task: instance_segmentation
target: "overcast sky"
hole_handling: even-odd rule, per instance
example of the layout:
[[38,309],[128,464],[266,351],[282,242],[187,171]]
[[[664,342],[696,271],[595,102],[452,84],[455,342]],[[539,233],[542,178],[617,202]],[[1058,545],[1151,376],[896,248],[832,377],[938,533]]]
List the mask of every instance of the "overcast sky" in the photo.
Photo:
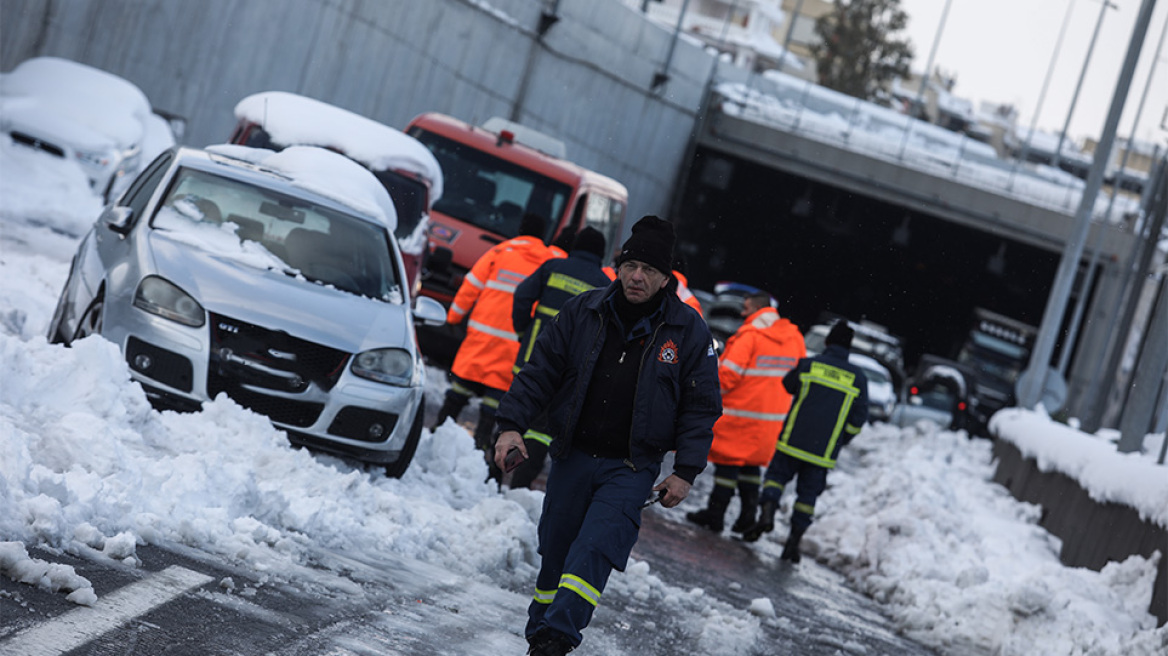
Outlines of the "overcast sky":
[[[957,76],[956,95],[974,100],[1011,103],[1020,109],[1020,126],[1030,126],[1067,10],[1071,6],[1070,18],[1038,120],[1038,128],[1058,133],[1063,128],[1101,7],[1099,0],[952,0],[935,57],[935,65]],[[1142,0],[1110,0],[1119,7],[1106,12],[1067,134],[1076,141],[1101,135]],[[1126,138],[1131,129],[1168,16],[1168,1],[1157,2],[1118,131],[1121,138]],[[915,49],[914,68],[923,69],[928,63],[946,0],[900,0],[910,18],[907,33]],[[1168,131],[1161,128],[1168,105],[1168,44],[1162,49],[1135,137],[1165,146],[1168,141]]]

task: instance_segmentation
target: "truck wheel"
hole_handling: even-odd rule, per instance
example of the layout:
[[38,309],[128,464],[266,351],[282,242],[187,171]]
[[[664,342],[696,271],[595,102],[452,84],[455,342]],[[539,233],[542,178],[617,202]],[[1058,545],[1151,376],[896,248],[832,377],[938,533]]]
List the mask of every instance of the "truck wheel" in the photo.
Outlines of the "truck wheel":
[[398,460],[385,466],[386,476],[393,478],[401,478],[409,466],[417,450],[423,426],[423,419],[425,406],[424,395],[420,400],[417,407],[415,419],[412,425],[405,444],[402,448]]

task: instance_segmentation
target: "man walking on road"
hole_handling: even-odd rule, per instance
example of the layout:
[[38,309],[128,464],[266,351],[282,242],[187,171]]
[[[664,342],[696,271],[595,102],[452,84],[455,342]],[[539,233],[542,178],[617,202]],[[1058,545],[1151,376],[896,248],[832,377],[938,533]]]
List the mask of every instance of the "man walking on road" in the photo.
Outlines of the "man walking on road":
[[[538,531],[542,561],[525,631],[532,655],[551,656],[566,654],[579,644],[613,569],[623,570],[639,532],[642,509],[653,490],[664,507],[673,508],[686,497],[694,479],[704,467],[714,424],[721,412],[716,356],[710,334],[703,320],[667,291],[674,237],[671,224],[650,215],[639,220],[618,257],[618,280],[605,288],[585,292],[568,301],[536,341],[532,355],[501,402],[496,416],[500,430],[494,459],[501,468],[512,448],[526,455],[522,433],[545,411],[553,459]],[[673,473],[655,485],[664,456],[675,450]]]
[[783,386],[782,379],[806,354],[804,339],[796,326],[772,308],[770,294],[759,291],[744,297],[743,304],[744,323],[728,340],[720,362],[719,373],[723,404],[723,415],[716,424],[709,459],[714,465],[714,487],[705,510],[687,513],[687,520],[716,532],[723,531],[725,512],[737,488],[740,496],[741,510],[732,530],[741,534],[756,522],[762,468],[770,462],[792,398]]
[[847,361],[854,332],[844,320],[834,324],[825,341],[826,349],[818,357],[801,359],[795,368],[783,377],[783,386],[795,397],[766,475],[758,522],[743,534],[744,541],[757,541],[761,535],[774,530],[774,515],[785,486],[797,475],[796,500],[791,519],[791,528],[781,558],[797,564],[801,558],[799,544],[803,535],[812,522],[816,499],[825,489],[828,470],[834,468],[840,448],[850,442],[866,422],[868,411],[867,380],[861,369]]
[[[599,287],[607,287],[610,281],[601,269],[601,261],[605,254],[605,237],[598,229],[586,227],[576,235],[567,258],[555,258],[544,263],[516,289],[512,313],[513,324],[521,345],[514,369],[517,374],[530,358],[537,338],[547,324],[554,319],[567,301],[583,292]],[[542,471],[551,439],[546,430],[545,421],[538,420],[524,435],[529,458],[512,473],[511,488],[529,487]]]
[[468,313],[467,333],[458,350],[451,368],[451,383],[434,426],[439,426],[449,417],[457,418],[473,396],[482,396],[479,422],[475,432],[475,444],[480,449],[487,451],[494,424],[494,409],[510,384],[513,376],[512,367],[519,349],[518,338],[512,330],[512,298],[517,286],[552,255],[542,239],[546,229],[546,221],[538,215],[528,214],[522,218],[519,236],[500,243],[489,250],[479,259],[465,277],[448,311],[447,322],[453,325],[461,322]]

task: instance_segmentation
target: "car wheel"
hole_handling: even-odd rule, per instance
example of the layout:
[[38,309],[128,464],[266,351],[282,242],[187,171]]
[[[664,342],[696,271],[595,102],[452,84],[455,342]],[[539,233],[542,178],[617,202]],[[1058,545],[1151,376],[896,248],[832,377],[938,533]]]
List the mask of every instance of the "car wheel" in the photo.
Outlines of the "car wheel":
[[416,452],[421,437],[425,404],[423,395],[417,407],[415,419],[408,435],[406,442],[401,451],[398,459],[385,467],[387,477],[396,478],[401,478],[410,464]]
[[104,299],[102,295],[98,295],[93,301],[87,309],[79,322],[76,330],[70,342],[92,335],[101,333],[104,311]]

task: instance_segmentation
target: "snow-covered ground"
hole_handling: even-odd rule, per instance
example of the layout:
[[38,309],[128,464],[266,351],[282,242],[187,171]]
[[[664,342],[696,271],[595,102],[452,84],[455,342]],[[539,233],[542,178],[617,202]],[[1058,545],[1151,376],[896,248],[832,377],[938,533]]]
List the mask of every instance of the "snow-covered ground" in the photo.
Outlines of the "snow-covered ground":
[[[47,344],[44,335],[77,240],[101,210],[78,172],[5,140],[0,145],[0,572],[11,578],[58,591],[80,605],[96,602],[91,584],[70,569],[46,563],[31,552],[37,546],[134,565],[137,545],[179,543],[262,574],[261,581],[330,585],[314,555],[323,549],[374,562],[385,556],[419,561],[466,579],[467,608],[511,609],[517,632],[537,567],[535,524],[543,495],[525,490],[498,492],[484,481],[487,470],[468,433],[451,423],[424,437],[412,466],[400,481],[290,447],[266,420],[222,397],[197,414],[154,413],[114,345],[92,337],[67,348]],[[1058,561],[1058,541],[1036,525],[1040,508],[1017,502],[993,482],[990,443],[924,426],[902,429],[879,425],[867,427],[842,456],[805,541],[808,553],[846,575],[854,586],[881,602],[900,630],[945,654],[1165,654],[1168,634],[1148,612],[1157,560],[1134,557],[1098,572],[1064,567]],[[744,608],[727,608],[702,591],[662,582],[645,563],[632,563],[628,572],[613,576],[610,591],[661,600],[694,628],[686,652],[710,654],[745,653],[761,639],[760,622],[782,625],[762,598]],[[712,481],[707,470],[680,510],[651,509],[676,521],[703,503]],[[1139,501],[1168,509],[1168,491],[1149,483],[1138,487],[1153,497]],[[777,557],[785,526],[752,547]],[[1027,430],[1056,436],[1069,429],[1038,417]],[[507,636],[483,639],[482,653],[498,653]],[[436,398],[444,385],[439,371],[430,368],[428,387]],[[580,652],[592,654],[604,636],[592,634]],[[1156,454],[1163,436],[1148,436],[1145,449]]]

